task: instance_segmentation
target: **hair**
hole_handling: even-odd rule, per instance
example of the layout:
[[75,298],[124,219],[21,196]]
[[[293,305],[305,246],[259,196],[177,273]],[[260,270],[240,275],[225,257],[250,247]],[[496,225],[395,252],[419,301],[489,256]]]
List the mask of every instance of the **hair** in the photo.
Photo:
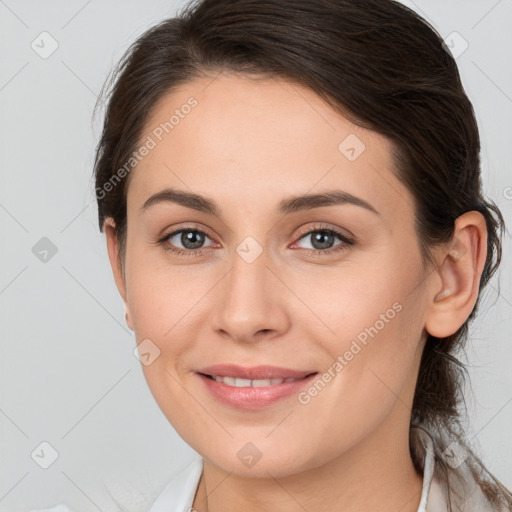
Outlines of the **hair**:
[[[383,135],[391,142],[395,175],[414,196],[415,224],[424,266],[434,268],[433,249],[452,240],[456,219],[465,212],[475,210],[484,215],[487,231],[487,256],[481,276],[477,303],[465,323],[451,336],[439,339],[427,333],[412,406],[411,425],[420,424],[429,428],[431,433],[442,432],[463,444],[462,407],[466,368],[456,357],[467,341],[469,322],[475,317],[482,291],[500,264],[504,220],[497,206],[484,198],[480,174],[480,139],[473,107],[463,88],[456,63],[437,31],[414,11],[393,0],[192,0],[175,17],[163,21],[148,30],[132,44],[106,82],[101,95],[108,96],[102,133],[96,152],[94,168],[100,231],[106,218],[114,219],[121,265],[125,258],[127,226],[126,196],[128,180],[120,171],[136,150],[150,113],[160,99],[180,84],[224,72],[287,80],[307,87],[353,123]],[[484,466],[478,457],[464,444],[472,456],[467,463],[485,495],[493,503],[512,504],[512,495]],[[436,470],[447,476],[458,471],[443,462],[442,452],[447,446],[440,438],[435,440]],[[411,445],[411,455],[417,468],[423,467]]]

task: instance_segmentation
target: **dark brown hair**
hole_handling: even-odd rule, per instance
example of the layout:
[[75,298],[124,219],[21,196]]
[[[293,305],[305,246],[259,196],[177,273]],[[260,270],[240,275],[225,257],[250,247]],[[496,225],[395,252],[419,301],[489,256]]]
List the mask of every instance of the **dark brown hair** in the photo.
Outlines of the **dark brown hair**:
[[[474,209],[484,215],[488,234],[487,258],[480,282],[480,292],[493,275],[501,260],[501,238],[504,227],[503,218],[497,206],[483,197],[480,173],[480,140],[473,108],[462,86],[456,62],[433,27],[413,11],[393,0],[196,0],[184,7],[177,17],[165,20],[144,33],[129,49],[113,73],[105,89],[109,96],[101,139],[97,148],[95,171],[100,231],[106,218],[111,217],[115,222],[122,264],[126,245],[126,193],[129,175],[120,179],[119,173],[136,149],[150,112],[160,98],[178,85],[196,78],[227,72],[284,79],[307,86],[352,122],[386,136],[392,142],[396,175],[410,190],[415,200],[415,224],[425,266],[433,266],[432,249],[453,239],[455,218]],[[428,426],[432,434],[441,430],[449,433],[448,439],[464,443],[461,417],[462,393],[465,369],[455,356],[467,339],[469,322],[475,317],[478,301],[469,318],[455,334],[441,339],[429,335],[424,349],[415,392],[411,423]],[[491,475],[492,483],[479,476],[477,480],[491,501],[512,504],[511,494]],[[440,470],[446,474],[453,470],[443,462],[441,454],[446,446],[438,439],[435,448]],[[472,452],[473,458],[469,462],[475,477],[484,466]],[[411,448],[416,467],[422,467]]]

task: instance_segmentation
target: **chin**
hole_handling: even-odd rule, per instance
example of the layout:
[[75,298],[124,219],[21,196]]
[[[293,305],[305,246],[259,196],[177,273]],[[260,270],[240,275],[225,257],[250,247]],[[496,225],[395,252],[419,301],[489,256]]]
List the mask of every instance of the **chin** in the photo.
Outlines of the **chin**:
[[275,447],[267,438],[266,443],[250,442],[237,443],[230,446],[218,446],[219,451],[211,451],[211,444],[206,451],[201,451],[199,447],[195,449],[210,463],[226,473],[245,478],[270,478],[268,477],[282,478],[317,467],[321,462],[317,464],[310,458],[309,459],[302,446],[290,446],[288,450],[281,444]]

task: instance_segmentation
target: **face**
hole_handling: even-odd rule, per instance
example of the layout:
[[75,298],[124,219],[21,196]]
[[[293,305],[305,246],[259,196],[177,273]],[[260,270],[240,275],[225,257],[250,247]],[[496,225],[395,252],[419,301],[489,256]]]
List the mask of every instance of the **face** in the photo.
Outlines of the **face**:
[[[414,230],[413,197],[392,173],[391,145],[383,136],[352,124],[305,87],[278,80],[258,80],[224,74],[216,79],[199,78],[174,90],[158,103],[148,119],[141,141],[150,149],[131,173],[127,196],[127,238],[124,281],[117,281],[138,343],[142,343],[144,374],[157,403],[181,437],[203,457],[225,471],[242,475],[265,476],[267,471],[279,477],[320,466],[391,429],[408,429],[410,410],[405,405],[412,400],[423,340],[426,304],[423,284],[428,272],[422,267],[418,240]],[[234,377],[227,368],[210,369],[213,365],[234,365],[240,380],[214,381],[200,373]],[[217,208],[206,209],[206,201],[183,201],[179,193],[203,196]],[[263,380],[288,376],[292,382]],[[293,199],[318,194],[317,200]],[[251,368],[274,367],[273,373]],[[171,188],[176,194],[159,194]]]

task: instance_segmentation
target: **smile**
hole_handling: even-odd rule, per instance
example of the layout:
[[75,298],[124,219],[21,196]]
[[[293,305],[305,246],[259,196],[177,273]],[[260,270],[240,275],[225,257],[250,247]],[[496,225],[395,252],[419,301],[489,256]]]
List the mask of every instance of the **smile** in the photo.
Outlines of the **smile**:
[[232,365],[214,366],[196,373],[209,398],[224,406],[242,410],[259,410],[267,408],[290,397],[295,395],[311,384],[319,372],[304,371],[271,367],[265,367],[243,368]]

